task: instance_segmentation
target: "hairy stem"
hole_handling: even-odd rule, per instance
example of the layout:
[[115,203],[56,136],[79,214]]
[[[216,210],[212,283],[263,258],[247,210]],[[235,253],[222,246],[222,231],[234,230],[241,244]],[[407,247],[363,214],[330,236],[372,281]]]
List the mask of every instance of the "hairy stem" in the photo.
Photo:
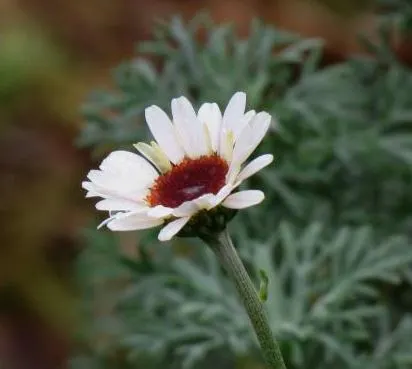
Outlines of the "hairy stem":
[[272,369],[287,369],[278,345],[272,334],[263,305],[249,276],[245,268],[234,247],[227,229],[213,239],[207,239],[206,242],[214,252],[234,283],[249,317],[261,347],[262,353],[268,367]]

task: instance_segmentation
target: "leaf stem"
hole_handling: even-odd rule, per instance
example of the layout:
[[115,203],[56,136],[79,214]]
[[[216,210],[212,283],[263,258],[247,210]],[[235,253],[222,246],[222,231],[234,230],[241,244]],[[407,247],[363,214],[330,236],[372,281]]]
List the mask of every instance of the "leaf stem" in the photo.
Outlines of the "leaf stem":
[[215,238],[208,238],[205,241],[213,251],[228,274],[233,281],[249,317],[261,347],[262,353],[268,367],[272,369],[287,369],[277,342],[272,334],[262,302],[236,250],[233,245],[230,235],[226,229]]

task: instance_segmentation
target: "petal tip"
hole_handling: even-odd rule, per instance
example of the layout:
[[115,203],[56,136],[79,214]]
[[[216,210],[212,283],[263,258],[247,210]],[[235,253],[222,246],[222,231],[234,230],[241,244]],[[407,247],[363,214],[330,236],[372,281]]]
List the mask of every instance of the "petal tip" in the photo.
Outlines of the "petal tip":
[[151,105],[147,107],[146,106],[144,113],[145,111],[145,116],[147,120],[148,116],[152,115],[156,110],[161,109],[157,106],[155,105]]
[[166,242],[171,240],[172,237],[168,237],[166,234],[166,237],[163,233],[163,236],[160,231],[158,235],[158,240],[162,242]]
[[87,188],[91,182],[89,181],[82,181],[81,186],[83,189],[88,190],[88,188]]
[[240,98],[246,98],[246,92],[242,91],[238,91],[234,93],[233,96],[233,97],[237,96],[236,97],[238,96]]

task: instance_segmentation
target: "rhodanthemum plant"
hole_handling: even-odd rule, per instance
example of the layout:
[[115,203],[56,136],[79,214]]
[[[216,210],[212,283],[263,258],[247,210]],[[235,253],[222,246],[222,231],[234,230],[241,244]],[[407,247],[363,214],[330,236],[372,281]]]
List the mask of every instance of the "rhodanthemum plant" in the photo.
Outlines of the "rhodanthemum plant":
[[261,300],[236,252],[226,228],[227,223],[237,211],[260,203],[265,198],[262,190],[250,190],[238,191],[239,184],[271,163],[274,157],[270,154],[261,155],[245,165],[247,160],[261,142],[269,128],[272,118],[267,112],[246,111],[246,93],[238,92],[233,95],[222,113],[216,103],[204,103],[197,112],[185,97],[174,98],[171,103],[172,119],[158,106],[149,106],[145,111],[146,121],[155,140],[149,144],[141,142],[134,145],[138,152],[114,151],[101,163],[99,170],[91,170],[88,175],[89,181],[83,182],[83,188],[87,190],[87,196],[103,198],[96,205],[97,209],[109,212],[109,217],[101,224],[114,231],[131,231],[163,226],[158,237],[160,241],[167,241],[176,236],[198,236],[209,245],[233,280],[246,308],[262,349],[263,356],[270,368],[286,368],[278,346],[272,335]]
[[[88,176],[89,181],[83,183],[83,187],[88,191],[87,196],[96,196],[104,198],[95,206],[100,210],[110,211],[111,216],[104,222],[110,230],[121,231],[144,229],[166,224],[159,233],[159,240],[166,241],[170,239],[184,229],[190,229],[190,234],[215,232],[223,230],[228,212],[219,209],[240,209],[259,204],[264,198],[263,192],[258,190],[236,191],[239,185],[246,179],[272,162],[273,156],[269,154],[260,156],[244,167],[245,162],[261,141],[268,129],[272,118],[267,112],[245,111],[246,103],[246,95],[239,91],[230,100],[223,114],[216,103],[206,103],[201,106],[197,114],[189,101],[184,97],[173,99],[171,105],[173,117],[172,121],[163,110],[156,106],[150,106],[145,111],[146,120],[155,140],[150,145],[142,142],[135,145],[140,154],[124,151],[114,151],[102,163],[99,170],[91,170]],[[213,210],[212,215],[200,216]]]

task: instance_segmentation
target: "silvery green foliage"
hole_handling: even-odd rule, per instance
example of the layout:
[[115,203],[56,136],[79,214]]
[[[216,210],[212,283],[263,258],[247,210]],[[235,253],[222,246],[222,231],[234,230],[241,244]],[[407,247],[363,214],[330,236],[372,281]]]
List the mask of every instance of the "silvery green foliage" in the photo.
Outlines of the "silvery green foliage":
[[[87,125],[79,140],[81,144],[100,149],[130,145],[149,136],[142,119],[144,107],[153,103],[167,109],[170,98],[184,94],[196,102],[213,101],[224,104],[235,90],[246,90],[251,107],[268,111],[278,117],[260,150],[275,153],[276,162],[253,179],[253,188],[263,188],[267,198],[263,204],[240,213],[231,224],[231,232],[240,253],[257,285],[259,270],[264,269],[269,277],[269,298],[266,305],[273,330],[279,338],[289,368],[407,369],[412,363],[411,285],[412,277],[411,213],[412,153],[412,70],[400,63],[387,47],[385,31],[380,45],[365,44],[376,58],[360,58],[321,68],[322,44],[320,40],[305,39],[256,23],[252,25],[250,38],[244,40],[236,37],[230,27],[213,25],[199,17],[186,26],[175,17],[171,22],[158,27],[154,40],[140,45],[140,50],[153,55],[151,60],[141,57],[121,65],[114,73],[115,91],[96,92],[84,107]],[[259,362],[260,358],[252,331],[234,290],[212,255],[199,241],[187,239],[175,242],[191,252],[182,254],[158,243],[153,232],[146,232],[139,242],[140,258],[128,258],[121,253],[118,235],[102,231],[88,231],[85,238],[87,246],[79,261],[79,278],[87,298],[86,321],[81,342],[89,343],[71,363],[74,369],[89,368],[179,368],[241,367],[245,361]],[[194,36],[201,27],[206,35],[203,43],[196,41]]]
[[[274,82],[281,93],[286,88],[293,75],[294,66],[299,65],[306,52],[312,53],[313,65],[320,50],[321,42],[317,40],[302,40],[293,35],[254,22],[249,39],[243,40],[237,39],[232,28],[227,26],[215,27],[202,17],[198,17],[186,27],[178,17],[157,29],[155,40],[140,44],[138,50],[146,55],[155,55],[155,61],[139,57],[118,67],[113,76],[118,91],[99,91],[94,93],[82,110],[88,123],[78,142],[83,145],[134,143],[137,139],[145,137],[147,132],[138,123],[141,119],[144,108],[151,104],[156,104],[168,110],[171,98],[182,95],[190,96],[195,101],[214,101],[223,105],[235,90],[244,90],[248,93],[250,105],[257,108],[262,105],[264,95],[275,92],[267,91]],[[208,34],[206,42],[202,45],[196,41],[195,35],[202,27]],[[273,48],[284,48],[276,58],[272,57]],[[156,68],[156,64],[161,64],[160,71]]]
[[[382,286],[399,284],[412,260],[410,244],[404,236],[394,236],[379,240],[369,227],[343,227],[335,231],[328,230],[322,223],[314,222],[299,230],[287,222],[281,222],[271,238],[260,242],[248,239],[238,242],[242,256],[253,276],[257,276],[259,269],[264,269],[270,278],[269,297],[266,306],[273,331],[281,339],[287,361],[295,368],[336,365],[342,368],[357,368],[360,362],[375,363],[381,368],[408,368],[412,363],[412,342],[408,339],[412,333],[411,317],[405,315],[395,322],[382,295]],[[199,243],[187,241],[192,249],[192,258],[180,257],[162,245],[150,245],[151,257],[144,256],[140,261],[124,258],[112,236],[112,243],[95,241],[82,258],[82,270],[88,274],[83,280],[92,281],[93,288],[103,288],[100,293],[113,309],[111,313],[94,321],[90,330],[95,336],[92,342],[100,335],[108,337],[106,345],[95,347],[96,352],[124,352],[126,363],[138,363],[145,357],[164,367],[169,363],[171,368],[188,368],[197,367],[213,354],[231,358],[255,356],[256,344],[246,316],[231,284],[226,278],[212,253]],[[109,286],[117,279],[115,288]]]

